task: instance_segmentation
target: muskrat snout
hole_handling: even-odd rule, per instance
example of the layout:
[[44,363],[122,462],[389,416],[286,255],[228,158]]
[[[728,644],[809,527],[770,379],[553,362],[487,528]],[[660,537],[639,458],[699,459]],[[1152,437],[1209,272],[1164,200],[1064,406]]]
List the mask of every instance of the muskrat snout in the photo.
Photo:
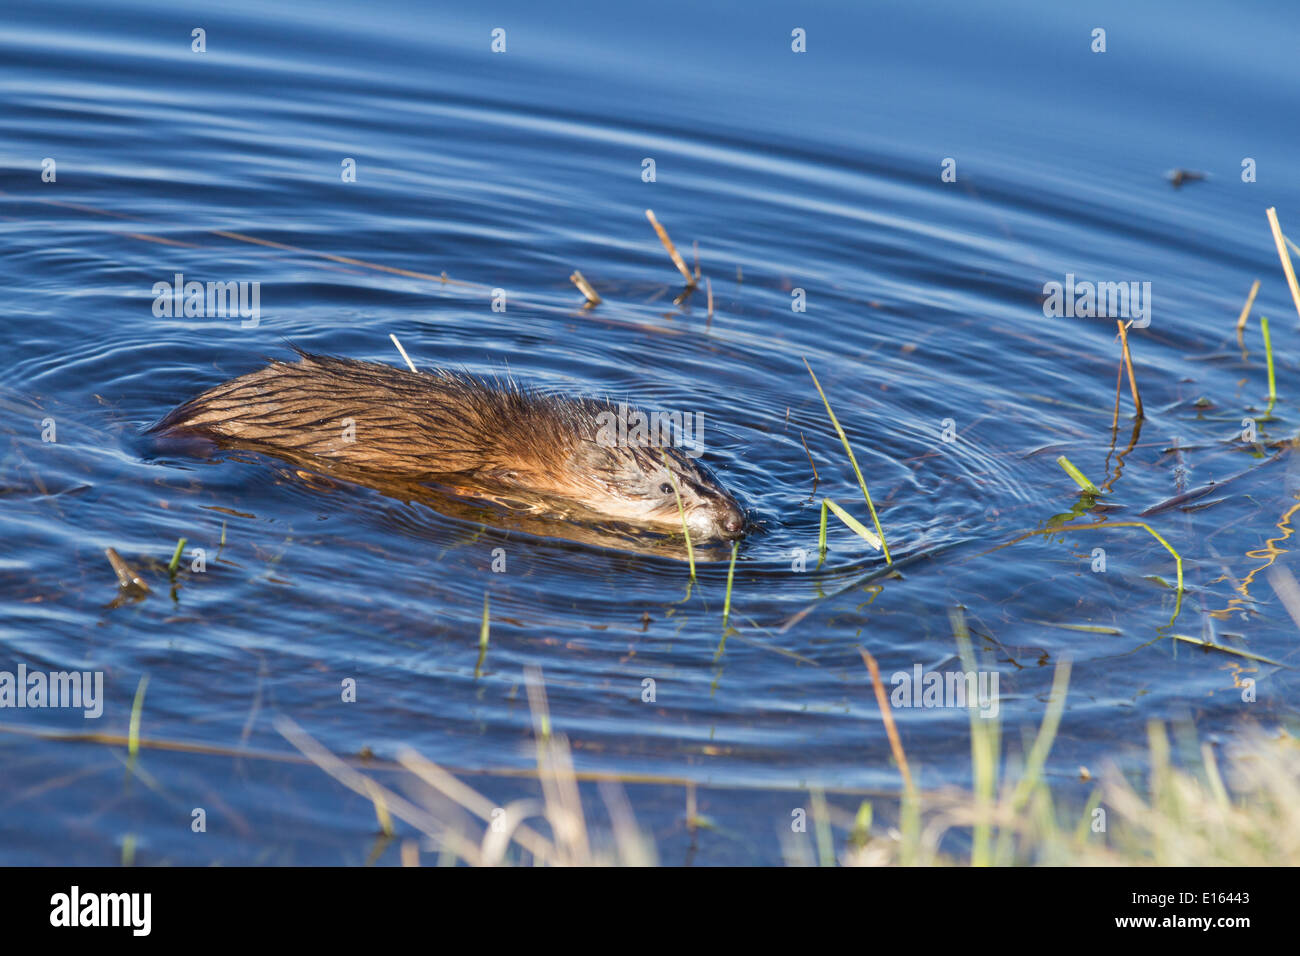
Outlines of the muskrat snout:
[[586,460],[578,470],[600,477],[604,500],[599,504],[602,512],[655,526],[667,532],[681,531],[683,516],[693,538],[703,541],[732,539],[743,535],[746,523],[744,510],[704,465],[690,458],[679,449],[634,445],[607,449],[589,443],[584,449]]
[[744,514],[740,511],[738,507],[732,507],[725,515],[720,522],[721,527],[726,533],[726,537],[740,537],[745,527],[745,521]]

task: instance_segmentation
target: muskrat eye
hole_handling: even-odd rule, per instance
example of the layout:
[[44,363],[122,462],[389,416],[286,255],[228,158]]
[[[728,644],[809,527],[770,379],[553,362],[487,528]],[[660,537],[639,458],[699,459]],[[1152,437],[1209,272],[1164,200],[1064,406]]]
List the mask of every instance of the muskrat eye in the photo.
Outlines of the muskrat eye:
[[673,494],[673,486],[666,482],[660,485],[659,488],[660,493],[664,495],[669,495]]

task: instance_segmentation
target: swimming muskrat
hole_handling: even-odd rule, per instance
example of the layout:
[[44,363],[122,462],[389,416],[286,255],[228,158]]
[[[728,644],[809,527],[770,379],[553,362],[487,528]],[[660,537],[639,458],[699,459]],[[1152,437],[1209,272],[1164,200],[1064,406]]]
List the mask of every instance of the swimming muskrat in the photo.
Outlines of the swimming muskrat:
[[541,395],[516,386],[443,370],[419,374],[379,363],[313,354],[298,350],[298,362],[272,361],[267,367],[220,384],[174,409],[149,431],[203,437],[226,447],[245,448],[300,462],[335,464],[362,483],[403,482],[434,483],[463,495],[536,499],[661,531],[681,531],[675,483],[692,538],[704,541],[737,538],[744,532],[745,518],[740,506],[706,469],[676,447],[609,441],[600,424],[628,410],[604,401]]

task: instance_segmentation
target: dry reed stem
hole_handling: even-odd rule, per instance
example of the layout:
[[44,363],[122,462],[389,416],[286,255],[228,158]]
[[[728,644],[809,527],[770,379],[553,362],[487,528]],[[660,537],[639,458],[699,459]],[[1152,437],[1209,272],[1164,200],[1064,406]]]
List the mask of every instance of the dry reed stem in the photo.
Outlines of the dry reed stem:
[[390,338],[405,361],[409,369],[413,372],[418,372],[415,366],[398,339],[395,334],[390,333]]
[[146,583],[120,556],[112,547],[105,549],[105,553],[117,577],[122,588],[136,588],[145,593],[150,593],[150,588]]
[[1266,212],[1281,262],[1297,312],[1300,315],[1300,288],[1279,224],[1275,208],[1270,206]]
[[585,296],[589,305],[594,306],[601,304],[602,300],[591,285],[579,271],[575,269],[569,278]]
[[645,212],[648,219],[675,265],[686,281],[688,288],[693,288],[697,283],[684,260],[678,251],[664,228],[657,219],[653,211],[648,208]]
[[1236,326],[1236,334],[1238,344],[1244,351],[1243,332],[1249,317],[1250,312],[1260,287],[1260,282],[1257,278],[1253,283],[1244,306],[1239,316]]
[[1127,370],[1131,391],[1135,404],[1136,417],[1140,419],[1144,418],[1143,406],[1137,384],[1127,337],[1127,330],[1123,320],[1117,320],[1118,329],[1122,344],[1123,356]]
[[1122,381],[1124,370],[1124,363],[1122,359],[1117,368],[1117,377],[1112,430],[1116,430],[1118,426],[1118,420],[1122,390]]

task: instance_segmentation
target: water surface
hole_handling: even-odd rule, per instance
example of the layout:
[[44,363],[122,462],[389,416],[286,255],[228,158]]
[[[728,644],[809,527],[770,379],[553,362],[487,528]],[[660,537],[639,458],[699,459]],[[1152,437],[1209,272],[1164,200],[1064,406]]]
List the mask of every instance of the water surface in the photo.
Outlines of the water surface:
[[[525,770],[535,761],[522,670],[543,669],[554,724],[569,736],[579,770],[637,778],[629,797],[669,863],[772,861],[807,788],[890,792],[899,782],[858,649],[893,673],[958,668],[949,611],[963,607],[983,670],[997,673],[1008,741],[1040,722],[1055,664],[1073,660],[1071,694],[1049,774],[1069,794],[1079,766],[1129,760],[1148,720],[1192,718],[1204,737],[1229,740],[1244,718],[1268,725],[1295,720],[1296,629],[1269,582],[1286,566],[1296,497],[1294,380],[1300,334],[1263,210],[1300,234],[1294,122],[1296,12],[1274,4],[1101,3],[1082,13],[1030,4],[892,6],[668,3],[646,8],[508,3],[474,11],[400,4],[222,5],[52,3],[11,8],[0,31],[0,274],[7,292],[0,331],[0,668],[103,671],[106,704],[97,722],[65,709],[0,711],[0,832],[4,863],[117,863],[127,842],[137,863],[362,863],[372,851],[373,811],[313,767],[278,760],[147,749],[140,761],[156,787],[125,779],[121,746],[33,737],[32,732],[124,734],[143,674],[142,736],[197,748],[293,755],[271,721],[287,714],[334,752],[391,758],[403,744],[463,772]],[[546,391],[614,396],[706,417],[709,465],[750,507],[758,528],[739,547],[729,632],[721,626],[726,563],[704,562],[692,587],[683,562],[512,530],[347,484],[303,479],[291,465],[242,453],[200,458],[156,447],[141,432],[184,398],[298,347],[396,364],[395,333],[418,365],[511,375]],[[1150,326],[1129,331],[1147,418],[1136,428],[1127,387],[1112,430],[1119,352],[1114,321],[1044,316],[1044,284],[1082,280],[1151,283]],[[906,751],[926,786],[968,780],[968,715],[952,707],[895,709]],[[191,280],[259,282],[260,314],[254,322],[155,316],[153,287],[179,273]],[[900,575],[882,577],[883,557],[835,520],[818,567],[820,499],[830,496],[868,523],[858,484],[803,361],[829,396],[870,487]],[[1073,523],[1147,521],[1183,556],[1186,591],[1176,616],[1173,557],[1142,528],[1088,529],[1014,540],[1074,510]],[[644,217],[651,207],[713,289],[689,294]],[[109,546],[152,584],[149,599],[118,604]],[[1259,315],[1270,317],[1280,396],[1269,415]],[[721,829],[691,837],[683,821],[687,781]],[[1060,454],[1108,491],[1086,514]],[[501,803],[532,791],[527,781],[484,775],[473,782]],[[1254,279],[1262,282],[1240,350],[1232,329]],[[1176,642],[1174,633],[1237,648],[1289,667]],[[578,268],[605,300],[590,310],[567,278]],[[1232,479],[1182,506],[1141,514],[1181,492]],[[1179,166],[1209,175],[1175,190],[1164,173]],[[187,549],[173,588],[165,568],[179,537]],[[485,594],[492,608],[489,652],[478,652]],[[192,808],[208,809],[208,833],[191,833]],[[807,52],[791,51],[792,29],[806,29]]]

